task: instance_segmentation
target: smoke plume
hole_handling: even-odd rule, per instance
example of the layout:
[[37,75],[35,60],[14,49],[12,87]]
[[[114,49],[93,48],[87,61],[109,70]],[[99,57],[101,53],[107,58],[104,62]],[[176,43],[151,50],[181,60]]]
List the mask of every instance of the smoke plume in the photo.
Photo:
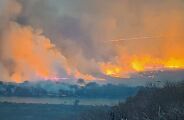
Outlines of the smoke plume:
[[184,39],[184,4],[183,0],[138,0],[92,0],[71,0],[69,1],[61,0],[0,0],[0,65],[1,79],[7,81],[13,81],[20,82],[26,80],[51,79],[64,79],[83,78],[87,80],[104,80],[104,76],[125,78],[123,77],[129,77],[129,74],[133,72],[160,69],[176,69],[184,68]]

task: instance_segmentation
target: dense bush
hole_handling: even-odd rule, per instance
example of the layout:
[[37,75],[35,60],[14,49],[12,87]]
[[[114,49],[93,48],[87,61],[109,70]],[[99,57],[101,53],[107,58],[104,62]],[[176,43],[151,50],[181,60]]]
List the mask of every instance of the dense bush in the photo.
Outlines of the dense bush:
[[110,119],[115,120],[120,120],[124,118],[126,120],[174,120],[183,120],[184,116],[184,85],[183,83],[177,84],[171,83],[167,83],[164,87],[160,88],[155,87],[146,87],[140,90],[139,91],[136,96],[132,97],[129,98],[125,103],[121,103],[118,105],[113,107],[112,110],[113,114],[114,114],[113,118]]
[[151,86],[140,89],[136,95],[132,97],[129,97],[124,103],[120,103],[117,105],[112,107],[110,111],[97,110],[94,112],[89,112],[85,114],[86,119],[80,119],[83,120],[183,120],[184,118],[184,84],[182,83],[176,84],[172,83],[168,83],[164,85],[166,86],[161,87]]

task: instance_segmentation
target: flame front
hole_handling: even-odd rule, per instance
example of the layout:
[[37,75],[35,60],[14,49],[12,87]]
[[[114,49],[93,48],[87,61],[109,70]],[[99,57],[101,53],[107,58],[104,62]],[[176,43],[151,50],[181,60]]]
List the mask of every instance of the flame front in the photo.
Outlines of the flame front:
[[126,73],[132,73],[136,72],[149,71],[160,70],[164,70],[173,69],[171,70],[180,69],[184,69],[184,59],[170,58],[163,60],[165,59],[154,58],[146,56],[144,56],[139,57],[133,57],[130,59],[129,57],[127,64],[120,63],[118,64],[102,63],[101,66],[101,71],[105,74],[109,76],[116,77],[124,77],[129,74]]

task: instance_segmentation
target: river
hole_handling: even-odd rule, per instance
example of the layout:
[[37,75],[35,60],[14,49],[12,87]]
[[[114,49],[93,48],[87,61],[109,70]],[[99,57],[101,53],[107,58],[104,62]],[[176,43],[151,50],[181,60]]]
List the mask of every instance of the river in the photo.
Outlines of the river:
[[59,104],[72,105],[76,102],[74,101],[79,101],[79,105],[105,105],[112,106],[119,103],[120,102],[125,101],[122,99],[115,99],[99,98],[66,98],[68,97],[64,98],[59,98],[43,97],[40,98],[36,97],[0,97],[0,102],[18,103],[37,104]]

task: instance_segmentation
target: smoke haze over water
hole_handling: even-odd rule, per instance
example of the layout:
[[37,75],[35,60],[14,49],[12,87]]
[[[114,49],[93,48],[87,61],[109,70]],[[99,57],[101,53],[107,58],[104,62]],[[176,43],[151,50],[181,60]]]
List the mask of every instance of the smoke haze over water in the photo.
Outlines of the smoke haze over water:
[[184,68],[184,1],[182,0],[99,0],[69,0],[71,1],[63,0],[0,0],[0,74],[1,72],[0,80],[9,81],[21,82],[25,80],[56,79],[64,79],[83,78],[87,80],[103,80],[105,76],[118,77],[120,78],[129,77],[129,73],[140,71],[150,70],[164,68]]

